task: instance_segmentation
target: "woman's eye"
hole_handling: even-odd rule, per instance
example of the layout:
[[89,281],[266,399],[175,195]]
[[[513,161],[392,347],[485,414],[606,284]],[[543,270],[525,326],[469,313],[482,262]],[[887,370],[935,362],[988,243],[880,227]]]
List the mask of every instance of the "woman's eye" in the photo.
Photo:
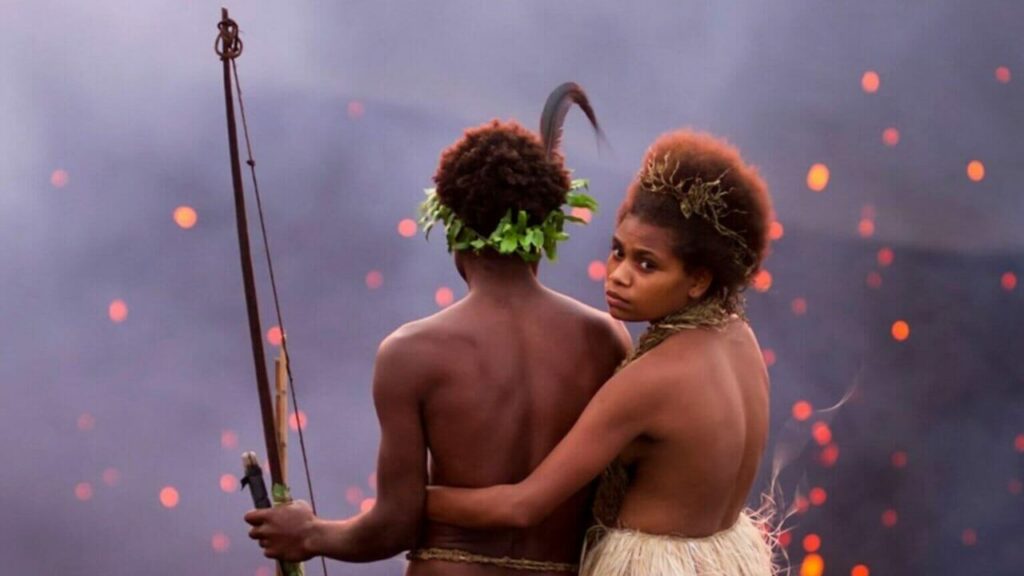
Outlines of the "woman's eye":
[[621,259],[625,256],[621,248],[617,247],[612,247],[611,252],[613,257],[617,259]]
[[642,260],[639,264],[640,268],[645,271],[652,271],[657,267],[651,262],[646,260]]

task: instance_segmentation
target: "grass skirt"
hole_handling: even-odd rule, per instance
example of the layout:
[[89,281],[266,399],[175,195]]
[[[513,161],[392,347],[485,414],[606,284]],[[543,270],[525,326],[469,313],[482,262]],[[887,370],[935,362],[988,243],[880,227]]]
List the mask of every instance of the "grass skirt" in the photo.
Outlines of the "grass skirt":
[[654,535],[626,529],[594,527],[598,541],[583,552],[580,576],[772,576],[776,570],[773,560],[773,535],[754,517],[755,513],[744,511],[733,527],[708,537],[700,538],[687,538],[665,535]]

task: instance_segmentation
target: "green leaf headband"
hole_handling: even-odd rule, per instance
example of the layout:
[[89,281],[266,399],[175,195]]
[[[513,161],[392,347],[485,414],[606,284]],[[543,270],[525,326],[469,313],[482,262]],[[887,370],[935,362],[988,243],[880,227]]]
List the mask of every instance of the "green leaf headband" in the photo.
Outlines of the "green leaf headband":
[[[443,223],[446,231],[448,251],[473,250],[476,254],[488,248],[504,255],[515,254],[528,262],[538,262],[543,255],[552,261],[557,258],[557,243],[570,237],[563,230],[566,221],[582,224],[587,224],[584,219],[563,212],[561,207],[550,212],[541,224],[529,225],[529,214],[521,209],[514,216],[511,209],[505,214],[491,234],[484,237],[467,225],[447,206],[442,203],[436,193],[436,189],[425,189],[428,198],[420,205],[420,223],[427,239],[434,225],[439,221]],[[582,191],[589,190],[589,181],[582,179],[572,180],[565,203],[572,208],[584,208],[594,212],[598,206],[596,200]]]

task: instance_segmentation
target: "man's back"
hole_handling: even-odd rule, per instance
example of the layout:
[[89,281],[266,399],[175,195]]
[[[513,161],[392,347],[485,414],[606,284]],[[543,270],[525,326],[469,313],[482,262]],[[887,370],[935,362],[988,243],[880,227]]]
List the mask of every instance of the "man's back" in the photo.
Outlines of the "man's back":
[[[628,333],[606,315],[538,285],[534,289],[505,298],[474,292],[446,311],[403,328],[407,337],[436,343],[434,373],[441,375],[422,389],[421,403],[425,437],[430,453],[430,483],[474,487],[516,482],[526,477],[568,431],[595,392],[609,378],[628,350]],[[582,535],[589,523],[589,494],[585,491],[571,498],[540,525],[526,530],[477,531],[424,523],[418,547],[455,549],[496,558],[506,557],[574,564],[578,561]],[[435,561],[413,561],[407,572],[412,575],[522,575],[520,571],[491,566]]]

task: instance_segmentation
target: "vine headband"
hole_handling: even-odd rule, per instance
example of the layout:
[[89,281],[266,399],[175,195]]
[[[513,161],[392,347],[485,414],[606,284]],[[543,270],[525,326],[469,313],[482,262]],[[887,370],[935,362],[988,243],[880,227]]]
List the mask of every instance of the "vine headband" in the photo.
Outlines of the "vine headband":
[[[428,198],[420,205],[420,223],[426,239],[437,222],[442,222],[446,231],[448,252],[470,250],[476,253],[489,249],[503,255],[515,254],[527,262],[536,262],[543,256],[553,261],[557,258],[557,244],[570,237],[563,229],[566,221],[586,225],[586,220],[570,213],[565,213],[561,207],[551,211],[540,224],[529,224],[529,214],[524,210],[508,210],[490,235],[484,236],[464,223],[451,208],[442,203],[436,193],[436,188],[425,189]],[[587,179],[572,180],[565,202],[571,208],[580,208],[595,212],[598,206],[596,200],[584,192],[590,188]]]
[[654,158],[649,159],[639,178],[640,185],[644,190],[654,193],[668,194],[677,201],[681,212],[687,220],[696,215],[704,219],[721,235],[732,240],[735,245],[732,257],[745,271],[747,277],[755,266],[757,259],[745,240],[739,233],[725,225],[722,220],[730,214],[744,212],[730,208],[725,198],[733,189],[723,188],[722,181],[726,173],[711,181],[706,181],[700,176],[675,180],[681,164],[678,160],[673,162],[667,152],[661,160]]

